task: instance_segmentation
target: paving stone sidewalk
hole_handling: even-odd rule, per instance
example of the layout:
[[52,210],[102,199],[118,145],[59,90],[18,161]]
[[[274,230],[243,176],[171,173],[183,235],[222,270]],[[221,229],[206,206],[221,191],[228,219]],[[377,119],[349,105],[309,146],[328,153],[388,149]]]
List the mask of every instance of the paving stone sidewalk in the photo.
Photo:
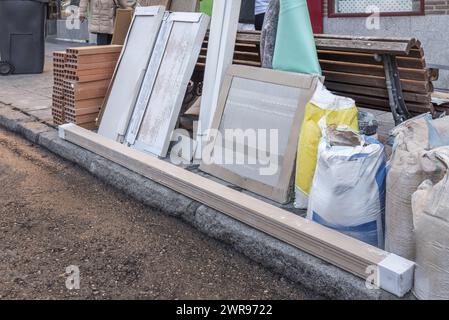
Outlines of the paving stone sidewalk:
[[18,75],[0,76],[0,102],[9,105],[39,119],[39,120],[48,124],[53,125],[51,110],[52,98],[53,74],[52,59],[54,51],[64,50],[69,47],[80,46],[86,44],[67,42],[46,42],[44,72],[41,74],[30,74]]

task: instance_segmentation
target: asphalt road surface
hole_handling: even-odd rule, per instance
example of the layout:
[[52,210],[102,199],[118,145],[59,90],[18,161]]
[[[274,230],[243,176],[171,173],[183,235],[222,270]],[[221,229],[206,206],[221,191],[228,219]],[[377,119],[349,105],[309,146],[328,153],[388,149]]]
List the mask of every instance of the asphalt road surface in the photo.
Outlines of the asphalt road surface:
[[[0,299],[56,299],[63,298],[108,299],[305,299],[317,298],[303,288],[265,269],[224,245],[203,235],[181,221],[153,211],[107,186],[76,166],[59,158],[11,133],[0,128]],[[77,270],[79,270],[79,289],[68,290],[67,285],[77,286]],[[69,280],[65,269],[70,266],[74,272]]]

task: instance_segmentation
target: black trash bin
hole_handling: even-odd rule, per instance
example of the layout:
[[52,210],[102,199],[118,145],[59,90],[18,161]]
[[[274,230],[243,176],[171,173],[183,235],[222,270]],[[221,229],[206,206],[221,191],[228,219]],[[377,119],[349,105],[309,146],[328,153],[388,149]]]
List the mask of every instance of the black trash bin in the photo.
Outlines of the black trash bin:
[[48,0],[0,0],[0,74],[5,75],[13,73],[17,74],[36,73],[43,73],[45,53],[45,26]]

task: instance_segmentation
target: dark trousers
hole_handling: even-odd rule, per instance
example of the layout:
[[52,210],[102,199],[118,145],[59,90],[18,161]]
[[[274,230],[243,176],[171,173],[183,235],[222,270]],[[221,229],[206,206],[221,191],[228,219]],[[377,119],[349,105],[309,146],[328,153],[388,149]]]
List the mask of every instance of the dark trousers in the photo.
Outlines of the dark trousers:
[[111,44],[112,39],[112,35],[110,34],[101,33],[97,33],[97,45],[107,45]]
[[265,14],[266,13],[261,13],[263,14],[259,14],[255,16],[255,29],[260,31],[261,30],[262,30]]

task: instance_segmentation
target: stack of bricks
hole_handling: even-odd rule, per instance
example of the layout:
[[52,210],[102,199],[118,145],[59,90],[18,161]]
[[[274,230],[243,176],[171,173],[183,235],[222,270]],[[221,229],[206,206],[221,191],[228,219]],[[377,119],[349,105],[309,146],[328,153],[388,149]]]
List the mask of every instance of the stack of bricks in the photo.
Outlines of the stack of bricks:
[[64,84],[65,74],[64,69],[65,65],[66,53],[63,51],[55,51],[53,54],[53,70],[54,80],[52,100],[52,112],[53,120],[54,124],[59,125],[65,123],[64,106]]
[[64,122],[69,122],[74,123],[87,129],[96,129],[96,118],[97,118],[105,97],[119,57],[122,46],[118,45],[109,45],[105,46],[95,46],[72,48],[67,49],[65,55],[63,90],[63,104]]

